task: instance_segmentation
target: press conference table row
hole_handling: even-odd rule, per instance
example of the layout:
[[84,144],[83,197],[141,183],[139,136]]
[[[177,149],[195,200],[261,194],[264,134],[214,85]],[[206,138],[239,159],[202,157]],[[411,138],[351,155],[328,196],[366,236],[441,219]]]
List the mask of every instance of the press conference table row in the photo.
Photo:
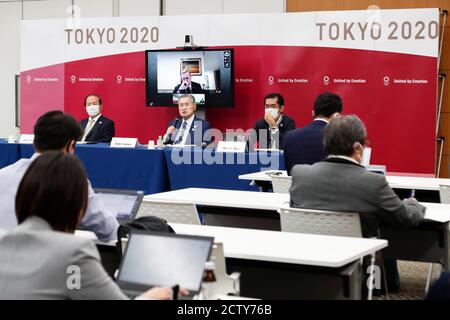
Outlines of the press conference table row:
[[[386,240],[340,237],[293,233],[289,233],[239,228],[181,224],[172,223],[170,224],[177,234],[181,234],[214,237],[214,241],[223,243],[228,273],[236,271],[241,273],[240,282],[240,295],[244,296],[265,299],[361,299],[361,287],[362,279],[360,259],[372,253],[385,248],[388,244]],[[95,239],[95,234],[84,231],[77,231],[75,235]],[[98,242],[99,249],[109,246],[114,246],[116,242],[104,243]]]
[[[439,191],[439,185],[450,185],[450,179],[428,177],[408,176],[390,175],[389,173],[385,176],[391,188],[396,189],[420,190],[425,191]],[[246,181],[255,182],[256,184],[263,183],[271,183],[271,174],[275,173],[281,176],[287,176],[287,171],[283,170],[268,170],[266,171],[262,171],[240,175],[239,175],[238,179]]]
[[[85,167],[89,178],[94,188],[142,190],[147,194],[192,187],[221,188],[239,190],[258,191],[257,187],[250,186],[247,181],[239,181],[238,176],[244,174],[259,171],[263,168],[284,169],[284,158],[279,152],[255,152],[242,154],[218,153],[211,149],[190,148],[170,148],[170,147],[150,149],[144,147],[130,148],[112,148],[107,144],[76,144],[75,153],[82,161]],[[28,144],[9,144],[0,138],[0,168],[13,163],[22,158],[30,158],[34,152],[32,145]]]
[[[171,148],[151,149],[140,147],[130,149],[110,148],[108,144],[95,144],[89,145],[77,144],[75,150],[76,155],[80,157],[87,171],[90,181],[95,188],[105,188],[143,190],[146,194],[150,194],[192,187],[213,188],[235,190],[258,191],[257,185],[270,185],[270,176],[261,170],[277,170],[286,174],[283,154],[278,152],[255,152],[242,154],[218,153],[210,149],[190,148],[175,149]],[[440,184],[450,184],[450,179],[442,179],[406,176],[396,176],[387,174],[387,179],[391,187],[399,191],[413,189],[420,193],[415,196],[423,201],[440,202],[436,195]],[[0,168],[13,163],[22,158],[30,158],[34,152],[32,145],[28,144],[9,144],[0,138]]]
[[[197,205],[199,213],[203,214],[207,225],[281,231],[280,218],[277,210],[289,202],[289,194],[252,192],[229,190],[223,190],[199,188],[189,188],[145,196],[144,201],[156,200],[161,201],[179,201],[193,203]],[[449,239],[450,205],[446,204],[421,202],[427,207],[425,219],[417,228],[401,228],[384,226],[381,228],[382,238],[389,241],[389,246],[383,252],[385,258],[394,258],[404,260],[430,262],[442,264],[445,270],[450,271],[449,258]]]

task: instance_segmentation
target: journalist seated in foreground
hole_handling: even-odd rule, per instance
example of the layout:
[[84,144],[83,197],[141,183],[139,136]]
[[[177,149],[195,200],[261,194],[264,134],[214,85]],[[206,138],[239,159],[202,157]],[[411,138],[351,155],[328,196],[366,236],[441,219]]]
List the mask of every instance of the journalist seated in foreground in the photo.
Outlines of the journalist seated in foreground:
[[[0,260],[7,263],[0,263],[0,299],[128,299],[103,269],[97,249],[92,240],[74,236],[73,234],[83,217],[87,208],[88,186],[86,173],[80,161],[72,155],[56,151],[49,151],[36,158],[26,172],[19,186],[15,202],[16,212],[19,225],[0,239]],[[173,289],[166,287],[159,287],[147,291],[137,298],[144,299],[171,299]],[[186,289],[180,289],[180,294],[187,294]]]

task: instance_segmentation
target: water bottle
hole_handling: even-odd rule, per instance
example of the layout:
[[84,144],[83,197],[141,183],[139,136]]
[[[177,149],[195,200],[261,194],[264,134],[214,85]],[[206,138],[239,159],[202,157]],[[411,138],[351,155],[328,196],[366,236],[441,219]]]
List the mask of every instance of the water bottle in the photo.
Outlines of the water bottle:
[[213,298],[214,298],[215,294],[216,278],[214,271],[215,270],[215,266],[214,262],[210,261],[209,261],[205,263],[205,268],[203,276],[201,292],[201,299],[204,300],[209,300]]
[[162,136],[158,136],[157,143],[157,147],[163,147],[164,143],[163,145],[163,140]]
[[20,139],[20,127],[16,127],[15,129],[15,133],[14,140],[17,144],[18,143]]

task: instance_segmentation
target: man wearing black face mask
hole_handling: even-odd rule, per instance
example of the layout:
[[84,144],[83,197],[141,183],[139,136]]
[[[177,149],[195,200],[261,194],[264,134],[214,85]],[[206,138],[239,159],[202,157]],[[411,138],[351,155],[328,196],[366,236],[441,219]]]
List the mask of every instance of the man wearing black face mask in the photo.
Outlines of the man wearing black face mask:
[[[30,165],[39,155],[48,151],[62,151],[73,155],[76,141],[83,135],[83,130],[73,117],[61,111],[50,111],[41,116],[36,123],[34,129],[34,141],[33,145],[36,152],[30,159],[21,159],[15,163],[0,170],[0,208],[0,230],[10,230],[17,226],[17,221],[15,211],[15,199],[18,187],[23,176]],[[104,208],[102,201],[94,192],[88,180],[88,206],[84,218],[80,224],[85,228],[95,233],[99,239],[107,241],[115,239],[117,236],[118,223],[115,216]],[[47,179],[53,179],[50,175]]]

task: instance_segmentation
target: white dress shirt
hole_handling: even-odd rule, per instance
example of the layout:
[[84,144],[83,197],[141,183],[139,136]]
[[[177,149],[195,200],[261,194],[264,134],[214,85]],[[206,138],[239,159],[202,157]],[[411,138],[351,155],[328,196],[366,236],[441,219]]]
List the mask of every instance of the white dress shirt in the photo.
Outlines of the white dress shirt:
[[[15,199],[18,188],[22,178],[33,160],[37,158],[40,154],[36,153],[29,159],[21,159],[9,166],[0,169],[0,229],[10,230],[14,228],[18,225],[15,210]],[[86,213],[81,223],[81,226],[95,233],[99,239],[105,241],[117,239],[117,233],[118,223],[115,217],[105,208],[101,199],[92,189],[91,184],[88,179],[88,204]]]

